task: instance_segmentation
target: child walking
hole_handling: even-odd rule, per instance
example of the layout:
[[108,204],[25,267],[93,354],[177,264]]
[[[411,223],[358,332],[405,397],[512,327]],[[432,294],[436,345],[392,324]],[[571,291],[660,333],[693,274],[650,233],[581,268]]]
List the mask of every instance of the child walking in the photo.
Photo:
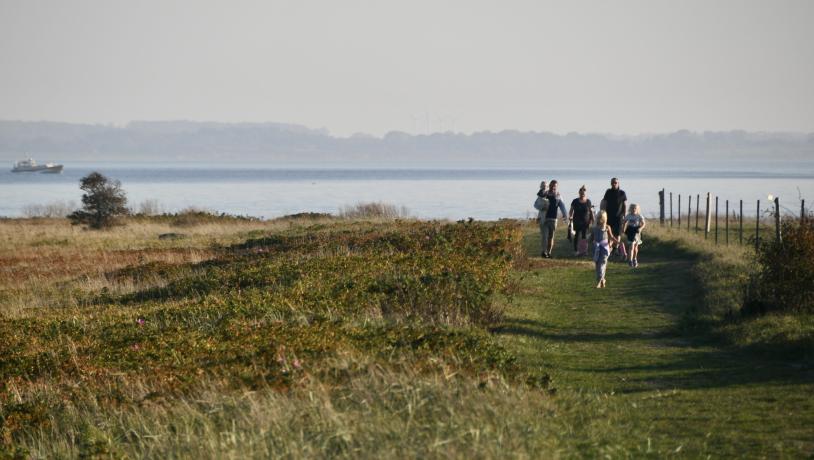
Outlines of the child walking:
[[634,268],[638,266],[638,256],[639,248],[642,243],[641,234],[646,225],[646,221],[640,212],[640,208],[638,204],[631,204],[629,208],[629,212],[625,219],[623,231],[626,236],[630,246],[629,265]]
[[606,211],[602,210],[597,214],[596,225],[592,228],[590,237],[593,242],[594,248],[594,255],[597,283],[596,288],[603,288],[607,285],[605,277],[608,259],[610,252],[610,242],[618,243],[619,239],[614,236],[610,226],[608,224],[608,216]]

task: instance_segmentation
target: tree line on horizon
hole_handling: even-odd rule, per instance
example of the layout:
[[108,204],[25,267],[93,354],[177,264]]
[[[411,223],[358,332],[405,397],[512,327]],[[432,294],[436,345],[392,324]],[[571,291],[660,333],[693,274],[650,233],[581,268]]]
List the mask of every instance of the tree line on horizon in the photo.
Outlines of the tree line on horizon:
[[641,155],[667,157],[679,155],[687,159],[706,159],[711,155],[721,158],[759,158],[769,154],[775,159],[814,159],[814,133],[749,132],[745,131],[695,132],[683,130],[670,133],[629,136],[589,133],[558,134],[547,132],[525,132],[513,130],[475,132],[470,134],[448,132],[427,134],[412,134],[394,130],[380,137],[359,134],[348,137],[334,137],[325,129],[312,129],[301,125],[277,123],[224,123],[183,121],[133,122],[124,127],[50,122],[0,121],[0,154],[8,160],[18,159],[21,154],[53,153],[74,155],[82,159],[133,159],[164,155],[186,155],[188,159],[214,159],[215,155],[231,154],[268,159],[292,159],[305,160],[438,159],[439,153],[447,159],[456,158],[538,160],[547,155],[617,155],[641,158]]

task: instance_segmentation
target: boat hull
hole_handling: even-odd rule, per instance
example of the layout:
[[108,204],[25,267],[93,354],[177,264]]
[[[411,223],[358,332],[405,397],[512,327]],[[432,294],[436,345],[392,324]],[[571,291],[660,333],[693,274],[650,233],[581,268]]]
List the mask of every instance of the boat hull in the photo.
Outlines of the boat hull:
[[59,165],[47,166],[43,165],[41,166],[30,167],[24,168],[16,168],[12,169],[12,172],[17,173],[33,172],[37,172],[55,174],[59,174],[62,172],[64,165]]

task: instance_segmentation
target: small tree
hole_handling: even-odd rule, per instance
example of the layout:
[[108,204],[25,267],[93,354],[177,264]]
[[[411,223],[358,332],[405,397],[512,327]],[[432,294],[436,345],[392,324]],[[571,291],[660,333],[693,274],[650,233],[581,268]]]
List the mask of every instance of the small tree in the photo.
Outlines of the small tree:
[[116,217],[128,214],[126,194],[121,188],[121,183],[117,180],[111,180],[96,171],[80,179],[80,189],[86,192],[82,197],[83,209],[74,211],[68,217],[74,225],[87,224],[90,228],[99,229],[114,225]]

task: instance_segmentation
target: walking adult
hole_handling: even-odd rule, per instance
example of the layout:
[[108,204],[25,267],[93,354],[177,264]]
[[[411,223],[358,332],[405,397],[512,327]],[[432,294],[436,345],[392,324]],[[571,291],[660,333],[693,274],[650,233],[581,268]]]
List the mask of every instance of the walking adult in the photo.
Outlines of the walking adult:
[[549,182],[547,191],[543,196],[548,202],[547,208],[543,217],[540,221],[542,235],[543,249],[542,257],[547,258],[551,258],[551,254],[554,244],[554,235],[557,225],[557,214],[558,208],[561,212],[563,221],[567,223],[567,217],[568,213],[562,201],[558,192],[558,183],[555,179]]
[[[601,208],[607,212],[608,217],[608,221],[607,225],[611,228],[613,235],[619,235],[622,223],[625,216],[627,197],[625,192],[620,189],[619,179],[615,177],[610,180],[611,188],[607,189],[603,198]],[[613,243],[617,247],[623,243],[617,241]]]
[[580,247],[580,242],[587,241],[587,232],[594,220],[593,207],[591,201],[587,197],[587,188],[583,184],[578,191],[578,197],[571,202],[569,213],[569,219],[572,224],[574,233],[573,239],[574,251],[574,256],[585,255],[587,248],[587,243]]
[[546,198],[547,190],[547,184],[545,180],[540,182],[540,187],[537,193],[537,198],[535,199],[534,206],[538,211],[537,221],[539,225],[541,236],[541,256],[544,257],[546,245],[547,244],[545,232],[543,230],[543,224],[548,207],[549,202]]

